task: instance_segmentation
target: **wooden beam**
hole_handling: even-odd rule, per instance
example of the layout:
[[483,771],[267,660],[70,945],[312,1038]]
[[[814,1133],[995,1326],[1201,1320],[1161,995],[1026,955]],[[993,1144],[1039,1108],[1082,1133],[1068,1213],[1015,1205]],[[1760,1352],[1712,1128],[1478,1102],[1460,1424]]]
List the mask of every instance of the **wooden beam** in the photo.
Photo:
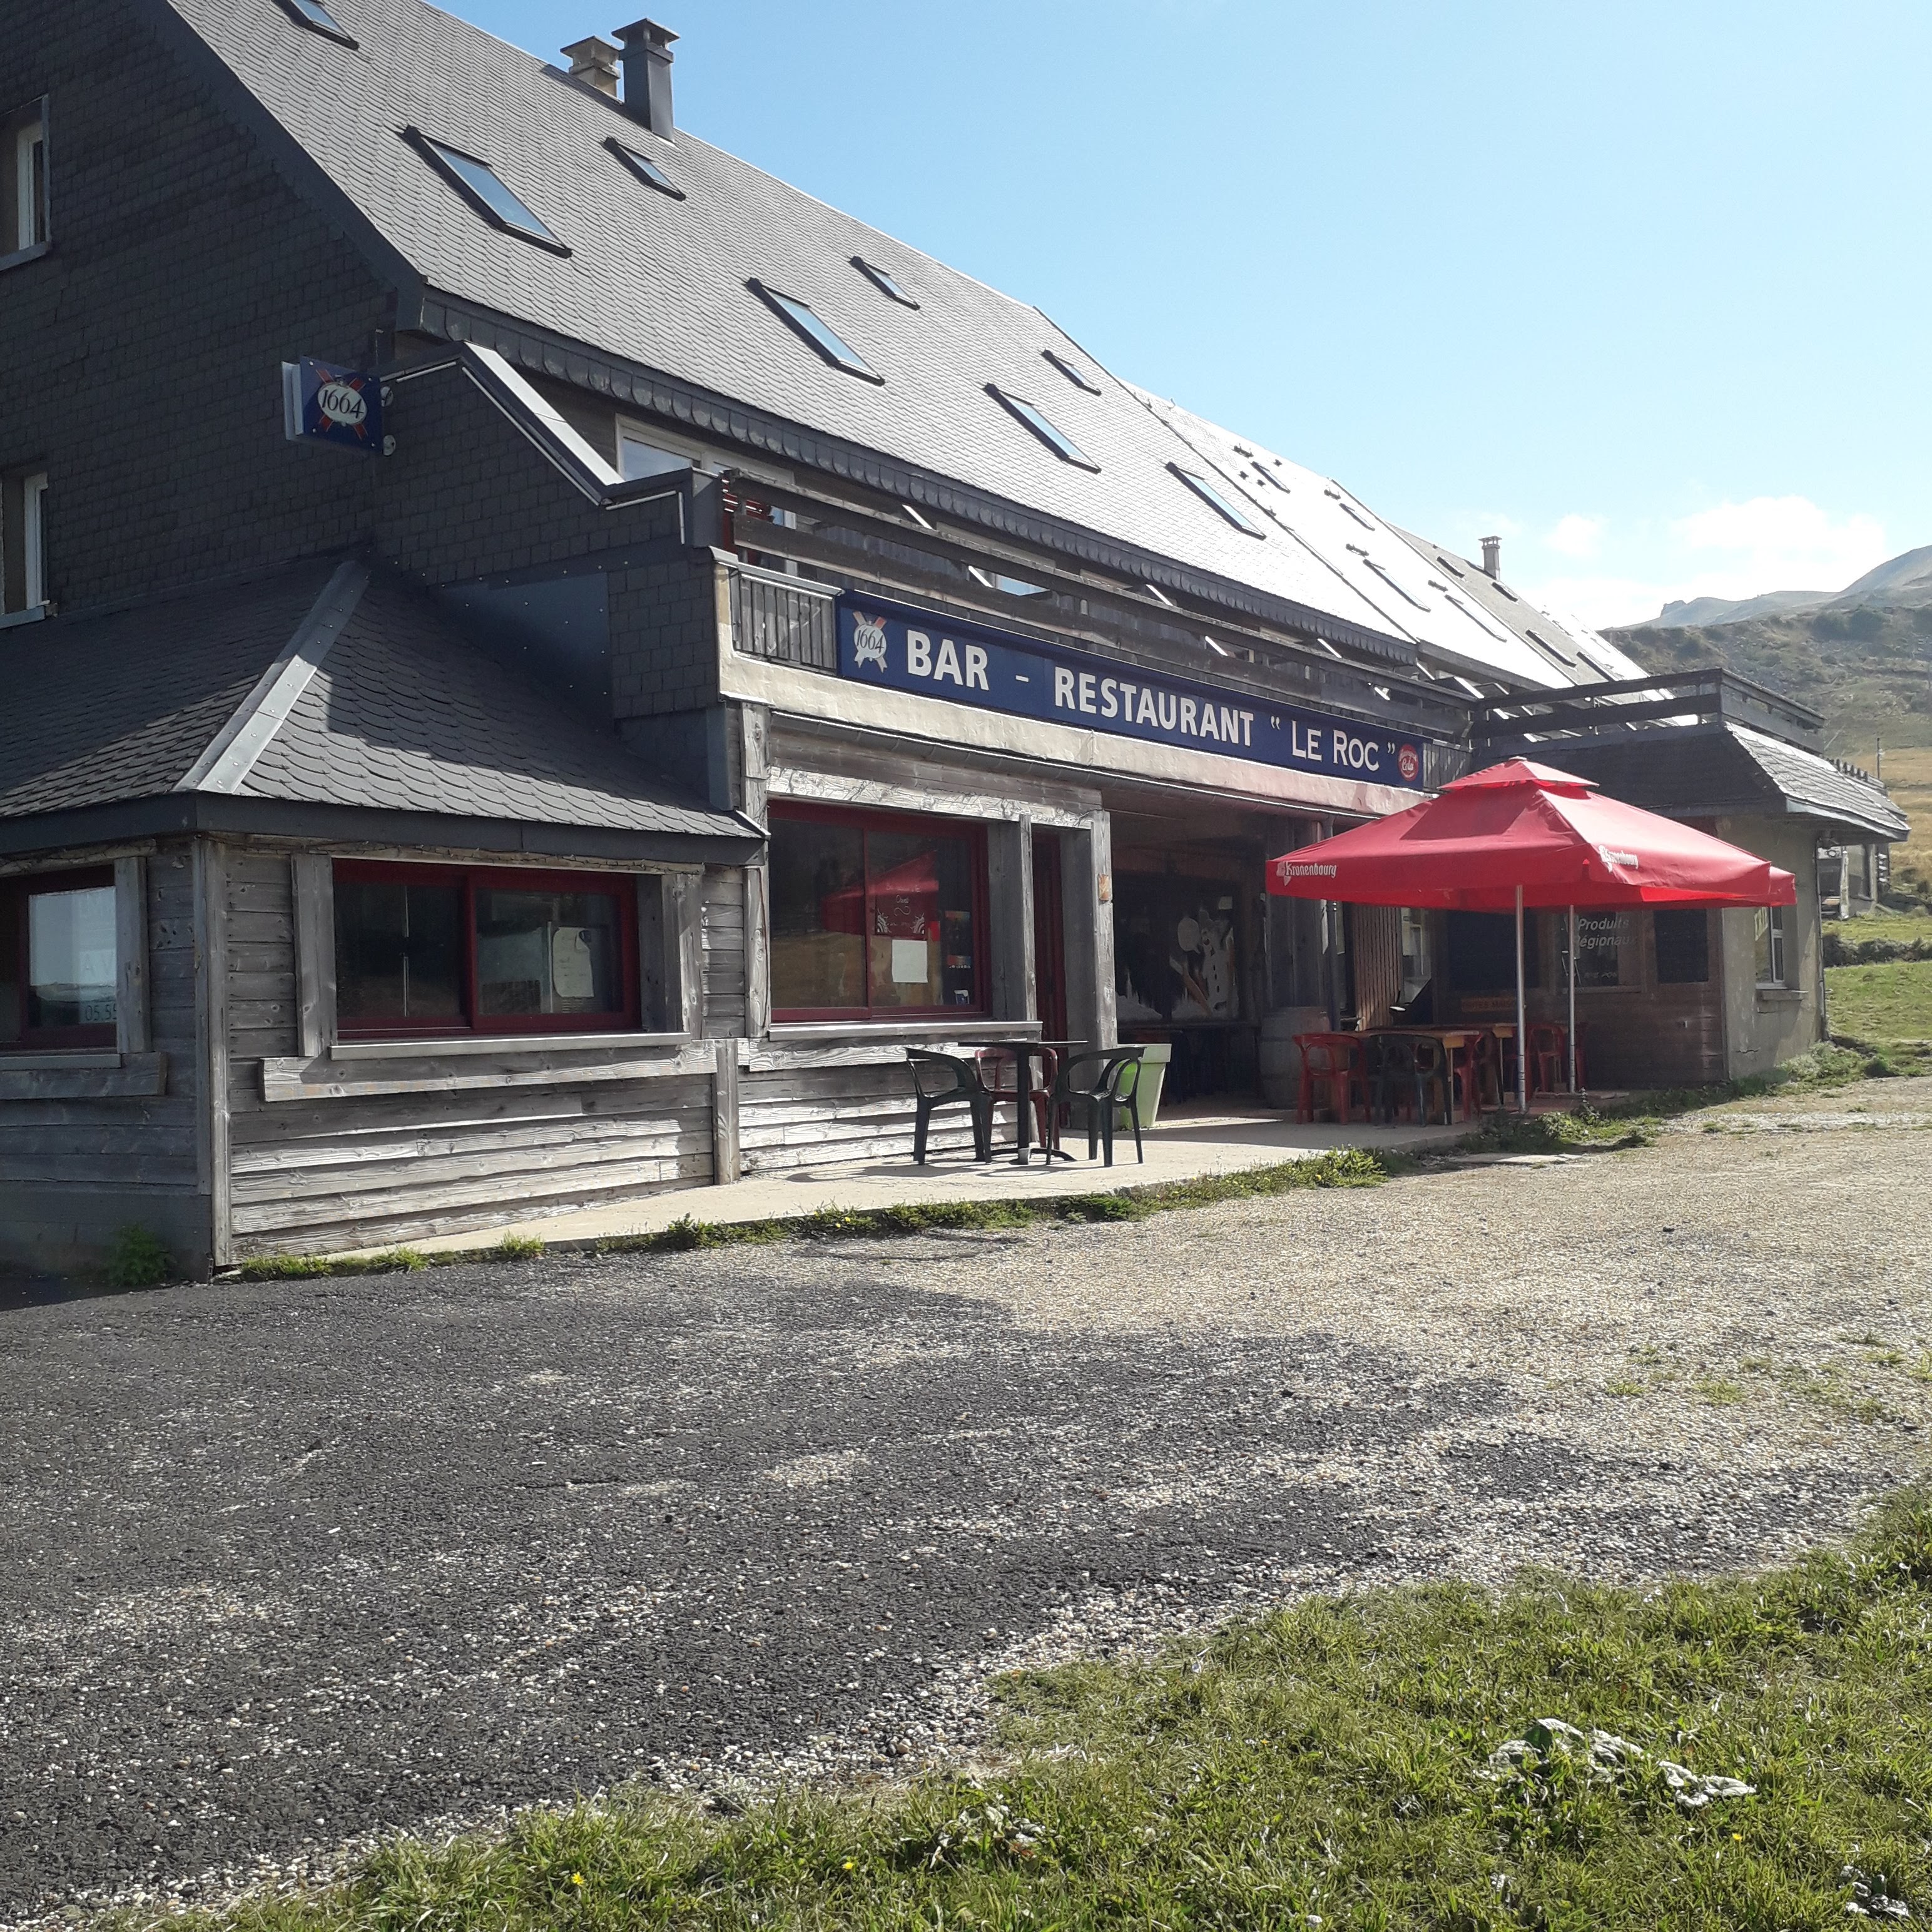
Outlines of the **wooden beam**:
[[61,1101],[158,1096],[167,1092],[168,1058],[165,1053],[131,1054],[119,1067],[52,1067],[0,1070],[0,1101]]
[[216,1267],[225,1265],[232,1258],[229,1080],[227,852],[224,846],[202,838],[194,845],[193,915],[196,976],[196,1187],[208,1202],[211,1258]]
[[561,1050],[515,1056],[514,1060],[495,1067],[437,1062],[429,1049],[417,1064],[379,1063],[365,1076],[356,1063],[265,1057],[261,1064],[263,1100],[267,1104],[320,1100],[352,1100],[386,1094],[434,1094],[532,1087],[558,1088],[584,1084],[628,1082],[704,1075],[716,1070],[716,1046],[700,1040],[653,1058],[573,1061]]

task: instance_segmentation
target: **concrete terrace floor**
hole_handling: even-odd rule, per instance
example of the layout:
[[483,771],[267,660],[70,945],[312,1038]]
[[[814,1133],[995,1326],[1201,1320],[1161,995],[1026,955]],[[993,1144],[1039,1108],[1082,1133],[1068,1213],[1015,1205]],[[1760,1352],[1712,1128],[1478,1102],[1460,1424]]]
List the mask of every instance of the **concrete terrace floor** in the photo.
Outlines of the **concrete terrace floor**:
[[[1043,1162],[1036,1148],[1027,1168],[1015,1164],[1010,1114],[997,1123],[995,1158],[983,1164],[958,1151],[932,1154],[923,1168],[913,1165],[908,1126],[904,1153],[890,1160],[832,1164],[751,1176],[727,1186],[678,1190],[471,1231],[413,1240],[408,1245],[428,1252],[490,1249],[508,1236],[535,1238],[551,1244],[590,1244],[603,1238],[662,1229],[682,1216],[719,1224],[794,1217],[826,1208],[860,1210],[914,1203],[998,1200],[1089,1193],[1187,1180],[1318,1156],[1338,1148],[1408,1152],[1444,1147],[1474,1130],[1472,1126],[1297,1124],[1292,1114],[1212,1102],[1162,1107],[1157,1126],[1144,1132],[1145,1162],[1137,1161],[1130,1130],[1117,1137],[1114,1166],[1087,1159],[1085,1136],[1070,1132],[1064,1144],[1074,1160]],[[956,1117],[940,1114],[935,1127]]]

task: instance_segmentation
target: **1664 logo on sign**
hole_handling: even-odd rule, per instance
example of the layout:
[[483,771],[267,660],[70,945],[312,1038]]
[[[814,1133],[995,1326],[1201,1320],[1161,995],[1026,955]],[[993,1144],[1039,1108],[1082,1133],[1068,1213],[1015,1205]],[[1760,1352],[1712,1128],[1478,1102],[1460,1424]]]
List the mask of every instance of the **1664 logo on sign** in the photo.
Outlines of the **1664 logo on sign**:
[[853,636],[854,667],[874,664],[882,673],[887,668],[887,636],[883,619],[855,611]]
[[328,443],[382,454],[393,453],[394,439],[384,434],[382,418],[385,397],[380,380],[371,373],[344,370],[307,358],[282,365],[286,435],[290,441]]
[[1398,767],[1401,776],[1405,782],[1412,784],[1417,782],[1420,771],[1420,760],[1418,750],[1414,746],[1405,744],[1400,747],[1398,756]]

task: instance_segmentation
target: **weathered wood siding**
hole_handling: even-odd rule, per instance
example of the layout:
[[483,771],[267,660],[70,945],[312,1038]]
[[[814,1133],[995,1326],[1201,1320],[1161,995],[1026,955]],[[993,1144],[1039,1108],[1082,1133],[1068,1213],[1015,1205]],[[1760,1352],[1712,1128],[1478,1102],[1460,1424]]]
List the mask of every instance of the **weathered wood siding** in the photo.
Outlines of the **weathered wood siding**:
[[746,958],[744,871],[736,867],[708,870],[702,883],[701,905],[705,1033],[710,1037],[740,1037],[746,1032]]
[[[885,1060],[874,1051],[868,1057],[825,1055],[826,1064],[811,1065],[803,1054],[793,1064],[761,1067],[754,1050],[752,1067],[741,1078],[738,1136],[744,1170],[748,1175],[817,1165],[874,1160],[910,1166],[915,1110],[910,1077],[903,1055]],[[934,1114],[928,1154],[956,1155],[971,1151],[971,1124],[964,1107],[953,1106]],[[1010,1103],[995,1110],[995,1136],[1011,1141],[1014,1116]]]
[[80,1098],[71,1090],[110,1084],[109,1075],[40,1075],[37,1084],[59,1097],[0,1099],[0,1259],[50,1268],[98,1265],[119,1228],[140,1224],[166,1241],[184,1264],[206,1266],[208,1206],[197,1181],[195,980],[192,860],[186,844],[152,854],[145,859],[149,1047],[162,1060],[129,1055],[127,1073],[113,1077],[116,1084],[160,1087],[158,1093]]
[[[428,1046],[422,1058],[341,1063],[340,1084],[419,1082],[422,1090],[266,1102],[262,1062],[298,1054],[291,858],[286,854],[235,851],[230,855],[230,1166],[234,1252],[238,1256],[386,1245],[707,1184],[712,1173],[712,1080],[701,1074],[625,1077],[626,1066],[598,1055],[532,1082],[515,1053],[438,1061]],[[520,1084],[435,1088],[436,1078],[472,1081],[514,1072]]]

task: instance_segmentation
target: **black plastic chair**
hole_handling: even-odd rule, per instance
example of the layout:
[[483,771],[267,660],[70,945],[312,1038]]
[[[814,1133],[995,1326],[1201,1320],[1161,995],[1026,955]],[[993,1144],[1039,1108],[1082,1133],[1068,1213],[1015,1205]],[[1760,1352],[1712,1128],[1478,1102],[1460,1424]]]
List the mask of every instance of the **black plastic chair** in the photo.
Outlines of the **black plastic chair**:
[[1451,1118],[1451,1100],[1446,1052],[1440,1042],[1427,1035],[1382,1034],[1371,1036],[1370,1045],[1370,1079],[1376,1113],[1385,1124],[1394,1124],[1402,1108],[1411,1108],[1418,1124],[1428,1124],[1432,1116],[1432,1098],[1439,1095],[1442,1119],[1446,1124]]
[[1070,1055],[1054,1082],[1049,1096],[1049,1120],[1054,1124],[1054,1141],[1058,1145],[1058,1124],[1062,1118],[1084,1113],[1088,1138],[1088,1159],[1094,1159],[1097,1148],[1104,1149],[1105,1165],[1113,1165],[1114,1130],[1124,1119],[1132,1124],[1138,1159],[1144,1164],[1144,1154],[1138,1098],[1138,1085],[1144,1047],[1131,1046]]
[[931,1119],[934,1112],[950,1105],[965,1104],[970,1113],[976,1161],[991,1160],[993,1097],[986,1090],[975,1063],[962,1058],[928,1050],[906,1048],[916,1100],[914,1152],[915,1164],[925,1165]]

